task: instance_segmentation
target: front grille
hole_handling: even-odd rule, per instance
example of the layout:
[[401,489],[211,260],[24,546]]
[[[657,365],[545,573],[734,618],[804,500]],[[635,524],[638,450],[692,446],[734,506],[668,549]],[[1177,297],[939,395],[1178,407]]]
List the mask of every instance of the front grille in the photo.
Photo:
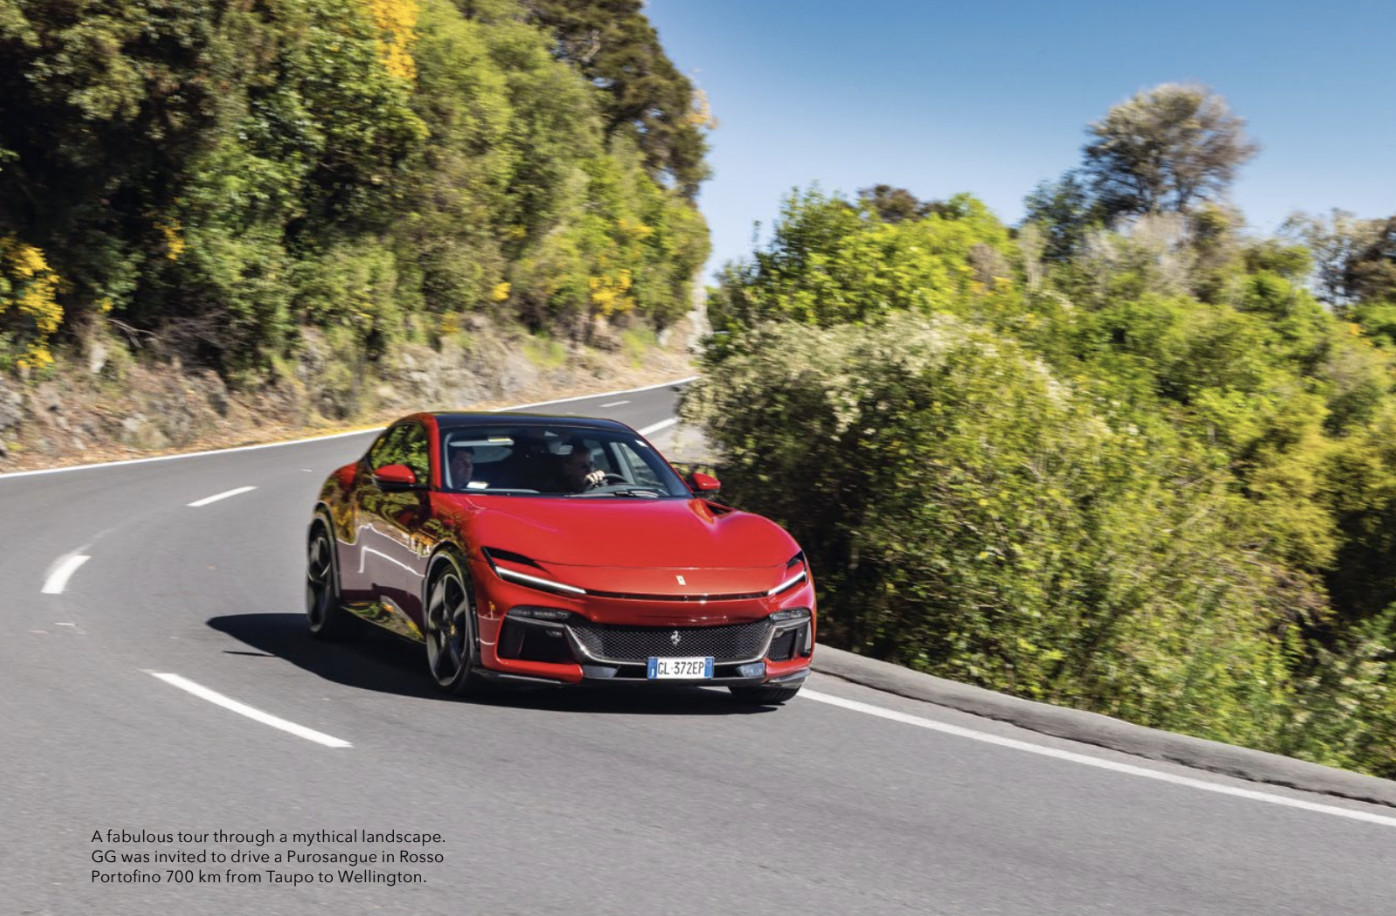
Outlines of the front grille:
[[771,631],[771,624],[764,619],[747,623],[700,627],[656,627],[605,625],[586,622],[568,624],[569,628],[581,646],[594,658],[608,661],[642,663],[650,657],[677,657],[712,656],[716,663],[743,661],[759,658],[764,654]]

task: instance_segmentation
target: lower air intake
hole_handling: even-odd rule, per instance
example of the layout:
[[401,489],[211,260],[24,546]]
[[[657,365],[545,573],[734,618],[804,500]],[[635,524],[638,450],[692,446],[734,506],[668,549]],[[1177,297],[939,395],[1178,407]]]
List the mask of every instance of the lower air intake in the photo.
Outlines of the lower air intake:
[[700,627],[651,627],[572,623],[568,626],[579,643],[595,659],[620,663],[642,664],[650,657],[678,657],[711,656],[717,664],[750,660],[764,656],[772,626],[766,619],[747,623]]

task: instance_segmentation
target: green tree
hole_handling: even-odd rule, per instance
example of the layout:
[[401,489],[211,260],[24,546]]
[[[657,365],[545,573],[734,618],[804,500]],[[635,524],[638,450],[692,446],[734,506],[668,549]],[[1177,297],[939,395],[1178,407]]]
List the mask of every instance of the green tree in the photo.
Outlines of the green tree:
[[736,504],[770,513],[793,527],[815,563],[826,640],[941,674],[1185,731],[1375,772],[1396,772],[1390,607],[1396,606],[1389,561],[1396,524],[1396,462],[1390,461],[1393,356],[1376,343],[1395,322],[1382,302],[1350,303],[1336,316],[1306,289],[1312,253],[1289,239],[1251,239],[1239,234],[1240,214],[1220,203],[1201,200],[1187,212],[1139,213],[1116,231],[1095,225],[1059,260],[1043,260],[1045,228],[1030,221],[1015,243],[972,198],[954,198],[943,212],[918,216],[911,196],[875,187],[856,205],[816,190],[787,198],[769,244],[726,269],[709,305],[717,333],[707,349],[708,378],[685,407],[723,451],[725,490]]
[[962,214],[957,203],[933,200],[921,201],[906,189],[883,184],[867,187],[858,191],[859,204],[885,222],[900,222],[904,220],[917,220],[933,215],[938,215],[952,218]]
[[125,302],[134,288],[145,248],[157,236],[156,217],[175,197],[182,164],[207,144],[207,130],[217,117],[217,93],[206,69],[220,18],[217,6],[191,0],[155,4],[126,0],[91,9],[88,5],[7,0],[0,7],[0,122],[8,160],[0,174],[0,231],[17,232],[43,249],[73,291],[65,297],[68,322],[83,321],[105,301]]
[[1373,235],[1347,262],[1344,273],[1344,285],[1357,299],[1370,302],[1381,301],[1396,302],[1396,215],[1383,221],[1377,221]]
[[1259,147],[1244,134],[1244,120],[1232,114],[1224,99],[1204,86],[1165,84],[1141,92],[1112,108],[1087,130],[1094,139],[1084,147],[1083,174],[1090,180],[1093,193],[1108,217],[1169,211],[1189,211],[1199,203],[1224,196],[1239,167],[1255,155]]
[[1047,233],[1043,254],[1044,259],[1059,263],[1067,262],[1082,249],[1088,231],[1098,226],[1102,219],[1088,189],[1076,172],[1070,171],[1055,182],[1041,182],[1025,200],[1025,222],[1039,225]]
[[1194,463],[1187,444],[1162,424],[1112,426],[1089,393],[1078,392],[1015,342],[961,319],[905,312],[890,315],[878,326],[770,324],[754,331],[751,348],[731,355],[685,399],[685,416],[702,423],[725,456],[724,480],[730,500],[788,524],[810,556],[820,588],[824,640],[954,678],[1216,737],[1265,745],[1282,721],[1287,693],[1282,647],[1271,629],[1283,610],[1263,563],[1234,536],[1235,497],[1226,492],[1224,476]]
[[[0,1],[0,237],[42,252],[60,283],[43,311],[45,341],[50,321],[114,320],[158,349],[251,383],[297,346],[299,325],[329,328],[331,344],[360,369],[396,340],[460,326],[459,312],[486,309],[544,331],[586,333],[588,315],[664,324],[689,308],[692,277],[707,254],[706,226],[689,199],[702,172],[701,124],[689,109],[691,86],[674,72],[637,4],[622,4],[605,65],[621,75],[610,81],[555,55],[559,39],[516,0],[270,0],[260,3],[125,0],[99,5]],[[626,52],[646,56],[654,79],[642,78],[622,60]],[[617,98],[646,111],[617,116]],[[35,337],[28,325],[4,333]]]
[[556,35],[556,55],[575,66],[605,93],[604,112],[608,134],[623,130],[635,140],[652,175],[667,177],[688,199],[693,199],[710,172],[703,158],[708,148],[703,131],[714,123],[704,100],[663,51],[657,33],[642,12],[643,0],[527,0],[536,20]]
[[743,331],[770,320],[786,320],[823,326],[854,322],[876,322],[897,311],[965,313],[982,305],[986,310],[1016,310],[1018,299],[1007,254],[1012,248],[1007,231],[982,203],[967,195],[958,195],[936,207],[937,211],[923,218],[888,222],[866,206],[856,207],[837,195],[827,195],[815,188],[805,192],[794,192],[786,199],[771,242],[750,261],[726,266],[719,288],[708,304],[714,328],[726,333],[728,342],[736,342]]
[[1352,213],[1335,208],[1325,217],[1299,212],[1291,214],[1280,229],[1283,236],[1301,241],[1308,249],[1314,261],[1314,280],[1319,297],[1328,304],[1341,305],[1358,298],[1358,291],[1351,286],[1350,266],[1375,243],[1379,233],[1379,221],[1358,219]]

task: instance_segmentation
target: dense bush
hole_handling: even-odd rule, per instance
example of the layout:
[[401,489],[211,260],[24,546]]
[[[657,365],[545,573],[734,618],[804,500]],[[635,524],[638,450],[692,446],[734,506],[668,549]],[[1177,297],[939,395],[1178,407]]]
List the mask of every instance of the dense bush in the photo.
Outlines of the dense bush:
[[[66,328],[101,318],[240,379],[253,379],[296,345],[301,325],[351,329],[370,360],[390,344],[481,310],[559,335],[585,335],[596,318],[626,315],[659,328],[689,309],[691,282],[708,253],[707,230],[691,199],[704,173],[702,125],[686,119],[696,94],[666,60],[637,4],[603,40],[611,61],[639,48],[664,76],[627,89],[629,104],[668,106],[650,133],[633,130],[584,67],[564,53],[576,23],[558,20],[558,10],[510,0],[280,0],[259,4],[117,4],[110,16],[72,5],[0,0],[0,237],[46,256]],[[0,317],[0,359],[33,364],[54,330]]]
[[1209,214],[1210,237],[1183,218],[1145,218],[1115,231],[1091,229],[1071,257],[1053,260],[1031,232],[1022,247],[974,200],[962,197],[891,220],[873,204],[812,192],[791,197],[768,247],[725,271],[714,295],[706,377],[685,402],[687,416],[703,424],[723,455],[724,487],[736,504],[769,513],[788,525],[809,551],[820,583],[825,639],[842,646],[973,683],[1123,716],[1144,723],[1387,774],[1396,773],[1396,672],[1392,657],[1396,588],[1390,561],[1396,542],[1396,399],[1391,396],[1392,358],[1352,325],[1324,309],[1301,283],[1308,257],[1293,245],[1244,239]]
[[825,637],[838,644],[933,672],[1037,698],[1066,701],[1215,737],[1259,741],[1275,727],[1284,705],[1283,607],[1276,607],[1264,563],[1237,541],[1227,516],[1237,510],[1218,474],[1193,464],[1166,430],[1113,429],[1085,396],[1013,341],[953,318],[897,315],[876,327],[808,328],[785,324],[754,331],[742,353],[729,357],[689,402],[688,409],[726,448],[725,484],[735,502],[771,513],[794,528],[820,574]]

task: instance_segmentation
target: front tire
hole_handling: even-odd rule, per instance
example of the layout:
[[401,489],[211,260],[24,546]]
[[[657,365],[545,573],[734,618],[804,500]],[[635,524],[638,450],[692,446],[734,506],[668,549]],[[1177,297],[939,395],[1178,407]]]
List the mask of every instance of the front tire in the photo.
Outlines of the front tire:
[[333,641],[347,636],[349,625],[348,616],[342,607],[339,588],[334,545],[324,521],[317,521],[312,528],[308,543],[306,601],[307,626],[312,636],[318,640]]
[[779,705],[793,698],[798,694],[801,685],[791,686],[782,686],[763,685],[759,686],[732,686],[728,688],[734,697],[741,702],[754,705]]
[[473,695],[479,691],[478,659],[472,591],[468,574],[452,557],[440,565],[431,582],[424,612],[424,629],[428,666],[434,680],[441,689],[455,696]]

